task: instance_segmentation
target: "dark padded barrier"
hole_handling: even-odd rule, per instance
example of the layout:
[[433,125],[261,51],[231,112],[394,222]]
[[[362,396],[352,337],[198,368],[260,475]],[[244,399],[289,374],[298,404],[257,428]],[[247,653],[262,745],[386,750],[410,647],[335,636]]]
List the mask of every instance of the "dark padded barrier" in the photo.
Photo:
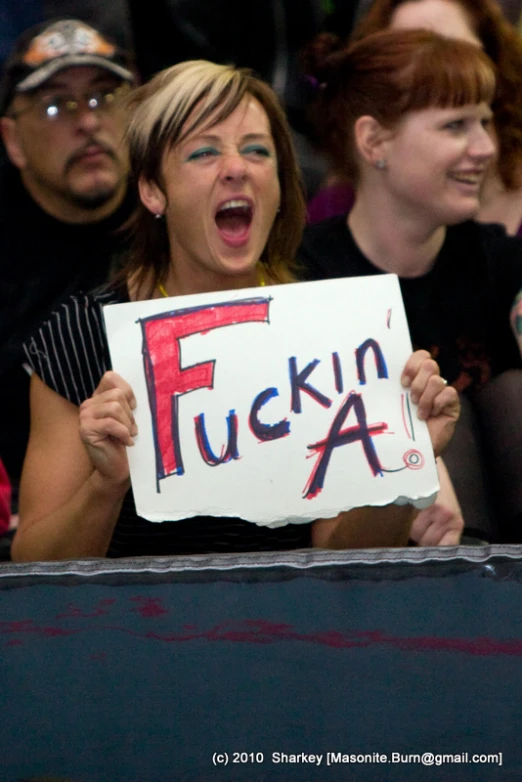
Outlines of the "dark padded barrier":
[[[522,780],[522,547],[462,547],[450,549],[410,549],[352,552],[322,552],[108,561],[92,560],[41,565],[7,565],[0,567],[0,676],[2,716],[0,775],[1,782],[50,778],[80,782],[204,782],[212,780],[337,782],[349,780],[397,782]],[[382,755],[434,753],[433,768],[416,761],[383,764]],[[472,763],[472,755],[502,754],[502,763]],[[299,753],[324,755],[320,767],[304,761]],[[437,766],[439,755],[459,753],[460,761]],[[342,762],[342,756],[369,754],[365,763]],[[273,753],[287,753],[295,762],[275,763]],[[340,753],[338,762],[327,766],[327,752]],[[212,762],[226,759],[229,765],[215,767]]]

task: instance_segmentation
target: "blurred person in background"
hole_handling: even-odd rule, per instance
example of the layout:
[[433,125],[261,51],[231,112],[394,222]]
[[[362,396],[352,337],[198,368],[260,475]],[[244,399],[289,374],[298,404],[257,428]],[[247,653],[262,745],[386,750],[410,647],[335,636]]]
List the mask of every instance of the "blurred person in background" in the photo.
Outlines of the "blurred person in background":
[[[356,26],[351,37],[352,42],[386,28],[395,29],[427,28],[442,35],[469,41],[482,48],[496,66],[497,86],[492,105],[498,150],[496,162],[490,169],[482,188],[480,209],[476,217],[478,221],[502,223],[510,235],[522,234],[522,81],[519,76],[522,71],[522,43],[515,29],[505,18],[496,0],[375,0]],[[319,193],[309,206],[310,221],[314,222],[332,215],[347,212],[353,203],[353,193],[348,183],[343,181],[342,172],[333,171],[329,178],[332,187]],[[319,36],[310,46],[306,58],[309,66],[317,73],[319,60],[337,50],[341,51],[346,44],[333,36]]]
[[[481,189],[496,156],[493,114],[490,105],[496,94],[495,69],[487,55],[473,42],[453,40],[426,30],[386,30],[365,37],[322,62],[316,118],[317,130],[324,148],[329,150],[335,165],[352,184],[355,200],[351,211],[306,228],[300,256],[312,279],[366,275],[388,272],[399,275],[413,346],[427,350],[438,361],[443,375],[461,394],[473,419],[460,431],[461,419],[444,459],[445,464],[457,440],[462,447],[449,469],[460,499],[466,498],[465,518],[469,536],[513,542],[522,541],[522,422],[518,413],[522,388],[522,240],[508,235],[503,226],[476,222],[481,206]],[[492,526],[485,491],[491,482],[495,488],[497,530]],[[437,505],[451,507],[453,499],[441,492]],[[474,431],[475,413],[480,416],[480,438]],[[429,518],[437,506],[422,512]]]
[[71,18],[45,22],[26,31],[16,43],[4,69],[0,98],[0,131],[7,157],[0,167],[0,259],[2,282],[0,293],[0,454],[16,491],[29,432],[29,377],[22,367],[24,339],[48,310],[74,291],[92,287],[104,281],[124,244],[118,230],[132,212],[133,200],[128,191],[128,156],[123,141],[124,113],[119,100],[135,80],[132,57],[86,23]]

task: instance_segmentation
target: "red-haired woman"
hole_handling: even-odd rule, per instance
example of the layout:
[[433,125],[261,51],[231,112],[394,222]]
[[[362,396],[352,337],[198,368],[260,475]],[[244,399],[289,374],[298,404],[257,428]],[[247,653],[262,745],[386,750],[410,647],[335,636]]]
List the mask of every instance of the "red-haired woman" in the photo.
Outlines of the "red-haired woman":
[[[504,224],[508,233],[522,235],[522,81],[520,77],[522,70],[522,43],[514,27],[507,21],[495,0],[376,0],[353,32],[351,40],[355,42],[371,34],[387,29],[397,30],[419,28],[429,29],[442,35],[468,41],[482,48],[494,63],[497,83],[491,105],[493,112],[496,141],[498,148],[496,161],[490,168],[481,191],[481,206],[475,218],[482,222],[496,222]],[[322,191],[310,205],[309,214],[312,222],[334,214],[346,213],[353,203],[353,194],[349,184],[343,183],[330,190]],[[309,48],[310,67],[321,77],[321,66],[328,54],[343,47],[343,43],[332,36],[322,36]],[[336,169],[336,175],[342,180],[345,173],[342,169]]]
[[[521,367],[522,317],[517,316],[522,286],[522,241],[507,235],[502,227],[474,222],[480,208],[481,189],[495,155],[490,104],[495,94],[495,70],[485,53],[473,43],[452,40],[425,30],[384,31],[362,39],[347,50],[332,56],[317,110],[317,128],[337,167],[345,171],[354,187],[355,203],[350,213],[307,228],[300,256],[312,278],[355,276],[389,272],[399,274],[413,345],[428,350],[439,363],[443,376],[472,399],[479,388],[508,370]],[[522,498],[517,496],[510,511],[511,527],[505,514],[504,540],[521,540]],[[512,473],[515,494],[520,493],[519,469]],[[492,468],[505,473],[508,467],[499,460]],[[517,431],[506,410],[505,425]],[[477,520],[469,518],[466,524],[475,529]]]

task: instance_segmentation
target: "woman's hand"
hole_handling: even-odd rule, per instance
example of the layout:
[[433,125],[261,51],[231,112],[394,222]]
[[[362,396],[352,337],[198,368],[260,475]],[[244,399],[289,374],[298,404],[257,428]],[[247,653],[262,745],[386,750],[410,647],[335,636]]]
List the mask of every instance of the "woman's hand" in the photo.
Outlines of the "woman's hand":
[[420,512],[414,520],[410,534],[410,538],[419,546],[450,546],[459,544],[465,525],[460,505],[448,471],[441,457],[436,459],[439,478],[440,488],[434,504]]
[[133,437],[137,434],[137,428],[132,411],[136,408],[136,401],[130,385],[114,371],[108,371],[103,376],[92,397],[80,405],[80,435],[95,469],[105,478],[116,483],[129,482],[129,471],[126,447],[134,445]]
[[426,421],[429,431],[435,456],[439,456],[447,445],[452,437],[460,412],[460,403],[456,390],[447,384],[440,376],[438,364],[432,359],[427,351],[419,350],[412,354],[405,365],[401,378],[402,385],[410,390],[411,401],[418,405],[417,414],[418,418]]
[[436,502],[420,512],[414,520],[410,533],[410,537],[419,547],[448,546],[454,546],[459,544],[464,528],[464,521],[461,515],[452,508]]

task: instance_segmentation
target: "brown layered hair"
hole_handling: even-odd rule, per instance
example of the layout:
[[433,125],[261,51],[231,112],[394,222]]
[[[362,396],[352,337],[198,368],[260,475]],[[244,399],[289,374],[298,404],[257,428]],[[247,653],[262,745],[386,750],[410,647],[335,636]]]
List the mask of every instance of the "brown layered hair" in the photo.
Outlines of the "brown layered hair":
[[384,31],[365,37],[347,49],[334,54],[324,63],[323,76],[326,80],[322,85],[315,111],[315,122],[322,145],[331,156],[334,164],[355,185],[358,177],[358,159],[354,136],[354,126],[359,117],[367,115],[377,120],[382,127],[393,130],[406,113],[432,107],[449,108],[491,101],[495,88],[494,69],[489,59],[479,48],[468,42],[445,38],[426,30],[405,30],[401,31]]
[[[165,193],[162,175],[162,163],[166,153],[196,130],[203,132],[229,117],[245,97],[250,96],[259,102],[267,114],[276,149],[281,193],[280,209],[271,230],[260,260],[264,265],[267,280],[277,283],[291,280],[294,260],[301,237],[305,219],[305,207],[301,177],[285,115],[277,97],[268,85],[253,75],[251,70],[199,60],[180,63],[157,74],[151,81],[135,90],[128,101],[131,113],[126,135],[129,147],[131,169],[135,182],[142,178],[155,184]],[[157,285],[165,282],[171,260],[165,220],[157,220],[141,202],[130,222],[132,246],[122,272],[125,276],[133,278],[139,288],[144,285],[150,296]]]
[[[497,85],[492,104],[494,122],[498,137],[499,154],[497,168],[502,181],[507,189],[516,189],[522,185],[522,43],[515,29],[504,16],[500,7],[496,0],[449,0],[460,6],[469,21],[470,27],[480,41],[484,51],[496,65]],[[395,10],[406,2],[422,2],[422,0],[375,0],[368,12],[361,20],[353,32],[351,40],[356,41],[389,27]]]

